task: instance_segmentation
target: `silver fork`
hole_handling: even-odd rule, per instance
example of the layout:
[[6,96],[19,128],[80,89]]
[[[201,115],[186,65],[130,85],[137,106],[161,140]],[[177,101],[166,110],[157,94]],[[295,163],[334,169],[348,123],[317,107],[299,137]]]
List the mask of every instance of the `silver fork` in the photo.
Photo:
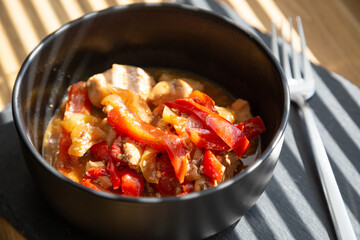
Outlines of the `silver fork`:
[[[296,103],[302,112],[314,157],[315,163],[330,212],[336,233],[338,239],[348,240],[352,239],[357,240],[353,229],[344,203],[336,181],[328,158],[318,130],[316,124],[312,111],[306,101],[314,95],[315,91],[315,84],[310,63],[306,56],[306,42],[300,17],[296,17],[297,24],[302,48],[301,57],[301,61],[299,61],[293,46],[292,27],[292,20],[289,19],[291,37],[289,45],[287,44],[284,36],[285,28],[282,24],[280,44],[282,49],[282,65],[289,85],[291,100]],[[280,61],[279,54],[277,33],[275,24],[272,21],[272,40],[271,44],[272,50],[277,59]],[[290,69],[290,58],[292,64]]]

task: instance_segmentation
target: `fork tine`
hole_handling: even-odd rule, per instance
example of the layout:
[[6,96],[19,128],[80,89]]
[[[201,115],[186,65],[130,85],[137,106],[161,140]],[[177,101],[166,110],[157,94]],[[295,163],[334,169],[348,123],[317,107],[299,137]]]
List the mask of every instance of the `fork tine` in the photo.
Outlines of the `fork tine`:
[[291,73],[289,61],[288,54],[287,45],[285,37],[285,27],[284,23],[282,23],[281,31],[281,35],[282,41],[281,40],[282,51],[282,55],[283,67],[285,74],[286,77],[288,81],[291,79]]
[[306,55],[306,49],[307,49],[305,37],[301,20],[300,16],[297,16],[296,18],[298,31],[300,39],[301,45],[301,50],[303,70],[304,79],[307,80],[312,79],[311,72],[310,63]]
[[289,18],[290,30],[290,43],[292,59],[292,70],[294,78],[294,79],[299,80],[300,80],[301,77],[299,64],[297,54],[295,50],[293,39],[294,39],[293,31],[293,27],[292,20],[293,19]]
[[272,28],[271,47],[272,51],[277,60],[280,61],[279,56],[278,41],[276,29],[275,23],[272,20],[271,24]]

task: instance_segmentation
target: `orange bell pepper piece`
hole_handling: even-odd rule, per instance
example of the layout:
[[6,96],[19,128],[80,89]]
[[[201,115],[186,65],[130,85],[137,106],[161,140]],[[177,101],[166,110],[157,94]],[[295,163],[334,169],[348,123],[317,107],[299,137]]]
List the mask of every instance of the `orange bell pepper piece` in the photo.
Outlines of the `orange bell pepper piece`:
[[215,108],[215,103],[213,99],[206,94],[200,91],[196,90],[190,94],[188,98],[192,99],[195,102],[203,106],[208,108],[210,110],[214,112],[218,112],[217,111]]
[[148,123],[143,121],[135,116],[127,110],[125,106],[119,106],[118,108],[114,108],[109,112],[107,117],[110,124],[117,130],[126,134],[131,138],[139,142],[146,144],[153,148],[157,149],[164,150],[168,153],[170,160],[175,172],[177,178],[180,183],[184,182],[184,178],[187,171],[187,163],[189,156],[185,141],[179,137],[175,135],[164,132]]

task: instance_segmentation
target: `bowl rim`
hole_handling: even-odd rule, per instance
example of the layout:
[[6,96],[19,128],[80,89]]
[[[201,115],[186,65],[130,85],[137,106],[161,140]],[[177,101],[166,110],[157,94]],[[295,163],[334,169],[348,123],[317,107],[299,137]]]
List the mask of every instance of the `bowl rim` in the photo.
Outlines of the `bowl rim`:
[[[86,14],[79,18],[71,21],[63,25],[58,29],[44,38],[26,58],[23,63],[16,78],[13,90],[12,101],[12,110],[14,122],[18,133],[26,147],[28,148],[40,165],[60,180],[72,187],[77,188],[78,190],[87,192],[96,196],[110,200],[118,201],[122,201],[134,203],[145,203],[150,204],[179,201],[185,201],[201,197],[205,197],[228,187],[246,176],[257,168],[271,154],[275,147],[282,139],[287,125],[290,108],[289,88],[283,71],[278,61],[259,37],[248,30],[242,27],[234,21],[225,17],[219,15],[211,11],[194,6],[172,3],[137,3],[135,4],[114,6],[103,10],[93,12]],[[277,130],[270,143],[253,164],[243,171],[232,178],[222,183],[215,187],[181,196],[173,196],[157,198],[155,197],[140,197],[136,198],[123,196],[94,190],[77,183],[64,176],[46,161],[33,145],[27,134],[20,118],[20,114],[19,94],[25,72],[27,71],[33,59],[42,48],[46,44],[56,37],[55,36],[73,25],[80,24],[88,19],[98,17],[109,13],[126,11],[130,9],[134,10],[143,8],[169,8],[173,10],[188,11],[202,15],[206,18],[211,18],[222,24],[233,28],[252,39],[255,45],[260,48],[263,53],[274,66],[280,75],[282,85],[284,94],[283,99],[284,103],[284,107],[281,120]]]

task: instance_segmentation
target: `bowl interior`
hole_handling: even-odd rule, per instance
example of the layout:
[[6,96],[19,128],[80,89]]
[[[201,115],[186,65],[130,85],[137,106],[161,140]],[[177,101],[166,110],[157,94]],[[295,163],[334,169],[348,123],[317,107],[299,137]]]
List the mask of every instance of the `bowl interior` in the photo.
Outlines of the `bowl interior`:
[[113,63],[133,65],[143,67],[149,67],[172,68],[195,73],[210,79],[225,89],[235,97],[240,97],[249,100],[254,115],[261,115],[268,129],[262,137],[262,145],[263,151],[270,146],[279,130],[283,131],[288,109],[288,97],[287,88],[280,69],[267,49],[252,35],[224,19],[204,11],[186,7],[164,4],[143,7],[145,5],[119,6],[103,11],[90,14],[74,22],[69,23],[45,39],[26,60],[19,74],[14,90],[13,104],[14,108],[14,117],[21,129],[27,135],[27,139],[33,146],[34,150],[41,152],[43,133],[70,84],[79,81],[86,81],[89,76],[103,71],[110,68]]

